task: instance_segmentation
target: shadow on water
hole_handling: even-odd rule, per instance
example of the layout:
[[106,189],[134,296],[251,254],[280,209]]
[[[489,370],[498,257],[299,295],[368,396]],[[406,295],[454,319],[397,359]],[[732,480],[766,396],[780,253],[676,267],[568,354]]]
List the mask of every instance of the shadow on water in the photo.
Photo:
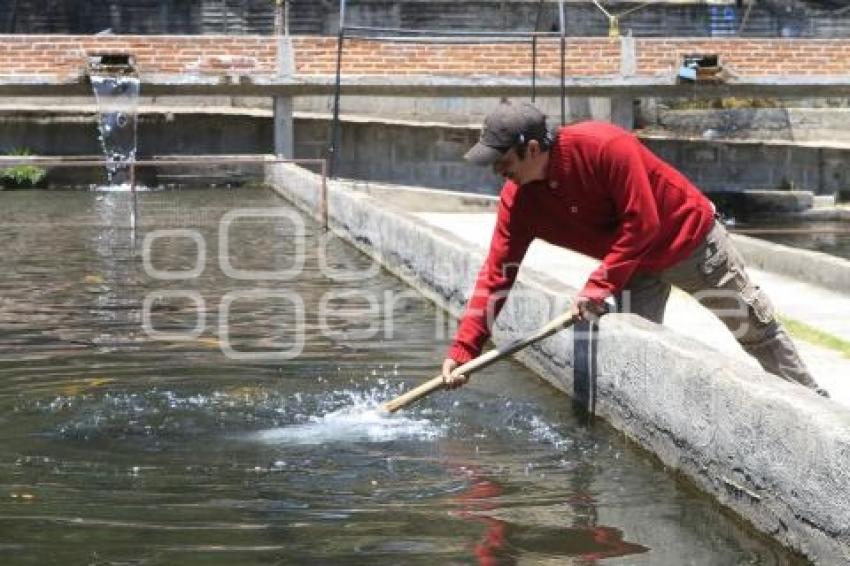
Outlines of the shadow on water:
[[[390,417],[375,412],[378,404],[433,375],[454,329],[434,307],[349,247],[304,219],[304,261],[297,276],[285,281],[239,279],[227,275],[222,267],[221,219],[233,209],[292,209],[261,188],[140,192],[139,245],[132,247],[126,215],[127,193],[52,192],[49,196],[0,192],[0,234],[5,242],[0,287],[0,531],[2,564],[141,563],[166,564],[554,563],[703,564],[795,564],[799,560],[720,513],[715,503],[679,485],[656,462],[602,423],[587,426],[585,416],[518,365],[507,361],[485,371],[460,392],[435,394],[404,413]],[[299,244],[290,224],[248,218],[231,224],[227,243],[230,266],[244,271],[291,269]],[[292,295],[301,299],[302,351],[293,359],[227,357],[220,324],[226,317],[229,343],[235,352],[271,353],[292,346],[297,315]],[[205,246],[206,260],[198,273],[172,280],[150,275],[155,272],[187,272],[198,264],[198,240]],[[594,403],[595,386],[577,380],[576,397]],[[155,230],[194,230],[198,238],[165,233],[152,239]],[[363,297],[366,290],[381,300],[376,307]],[[584,363],[593,376],[592,348]],[[358,271],[356,282],[338,275]]]

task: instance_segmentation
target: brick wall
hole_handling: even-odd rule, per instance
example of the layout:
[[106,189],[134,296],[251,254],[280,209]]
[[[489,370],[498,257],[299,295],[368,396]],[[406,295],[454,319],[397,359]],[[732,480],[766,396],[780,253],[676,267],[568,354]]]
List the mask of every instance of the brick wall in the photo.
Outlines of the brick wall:
[[[379,42],[350,39],[345,42],[342,71],[349,74],[433,75],[481,75],[526,76],[530,74],[532,59],[531,44],[512,44],[439,45],[404,42]],[[569,76],[608,75],[619,71],[620,41],[605,38],[570,40],[565,65]],[[297,73],[306,75],[335,73],[336,60],[336,39],[303,37],[294,41]],[[559,74],[560,54],[558,42],[548,40],[539,42],[537,66],[539,74]]]
[[755,77],[768,75],[812,75],[835,76],[850,72],[850,39],[731,39],[699,40],[670,39],[646,39],[637,41],[637,64],[638,74],[645,75],[668,74],[681,63],[683,55],[689,53],[720,53],[723,66],[738,75]]
[[45,35],[41,36],[0,35],[0,77],[29,76],[55,77],[61,80],[73,80],[85,72],[88,55],[103,53],[128,53],[134,55],[140,75],[217,75],[228,74],[251,75],[272,75],[276,68],[276,43],[272,38],[255,36],[66,36]]
[[[117,52],[134,54],[140,75],[210,76],[236,75],[269,79],[275,75],[277,43],[275,38],[258,36],[42,36],[0,35],[0,78],[8,82],[18,76],[72,81],[85,72],[87,54]],[[636,39],[637,74],[644,76],[660,75],[671,76],[679,66],[683,54],[697,52],[719,54],[725,67],[738,76],[805,75],[836,76],[850,74],[850,39],[644,39]],[[440,45],[385,41],[381,42],[352,39],[346,41],[342,73],[352,75],[529,76],[531,67],[531,47],[527,44]],[[569,77],[615,76],[620,70],[620,40],[605,38],[570,38],[568,42],[566,68]],[[293,39],[297,75],[329,75],[334,72],[336,57],[336,38],[301,36]],[[546,40],[539,43],[537,66],[540,75],[558,76],[560,68],[558,40]]]

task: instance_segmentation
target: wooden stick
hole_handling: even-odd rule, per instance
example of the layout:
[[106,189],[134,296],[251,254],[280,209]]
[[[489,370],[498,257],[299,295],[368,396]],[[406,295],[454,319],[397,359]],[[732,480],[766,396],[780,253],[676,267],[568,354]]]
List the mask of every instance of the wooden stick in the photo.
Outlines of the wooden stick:
[[[551,321],[533,333],[523,338],[514,341],[502,348],[493,349],[470,361],[458,367],[453,371],[453,375],[469,375],[490,365],[532,344],[573,325],[577,320],[569,313],[565,313]],[[430,380],[386,403],[381,407],[386,411],[392,413],[445,386],[442,373]]]

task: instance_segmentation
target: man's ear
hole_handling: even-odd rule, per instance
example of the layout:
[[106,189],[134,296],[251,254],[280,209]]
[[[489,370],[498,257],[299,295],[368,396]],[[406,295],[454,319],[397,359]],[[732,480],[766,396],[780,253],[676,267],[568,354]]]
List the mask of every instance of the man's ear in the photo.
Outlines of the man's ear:
[[529,156],[534,157],[538,156],[541,152],[541,148],[538,140],[533,140],[528,141],[527,147],[527,151]]

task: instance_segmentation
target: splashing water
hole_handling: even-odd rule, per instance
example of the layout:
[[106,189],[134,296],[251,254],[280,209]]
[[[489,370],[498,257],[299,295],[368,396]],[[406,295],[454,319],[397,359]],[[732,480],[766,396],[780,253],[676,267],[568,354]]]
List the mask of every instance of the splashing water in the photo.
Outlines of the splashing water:
[[94,192],[101,192],[108,193],[117,192],[115,193],[131,192],[131,190],[135,190],[137,192],[147,192],[156,191],[157,188],[136,184],[132,189],[129,183],[123,183],[121,184],[95,185],[90,187],[90,190]]
[[369,392],[344,392],[348,398],[348,404],[319,416],[309,416],[304,423],[262,431],[256,434],[256,438],[263,442],[307,445],[337,442],[384,442],[401,439],[412,439],[427,440],[439,437],[446,429],[425,419],[415,419],[399,414],[390,414],[383,410],[377,391],[373,390]]

